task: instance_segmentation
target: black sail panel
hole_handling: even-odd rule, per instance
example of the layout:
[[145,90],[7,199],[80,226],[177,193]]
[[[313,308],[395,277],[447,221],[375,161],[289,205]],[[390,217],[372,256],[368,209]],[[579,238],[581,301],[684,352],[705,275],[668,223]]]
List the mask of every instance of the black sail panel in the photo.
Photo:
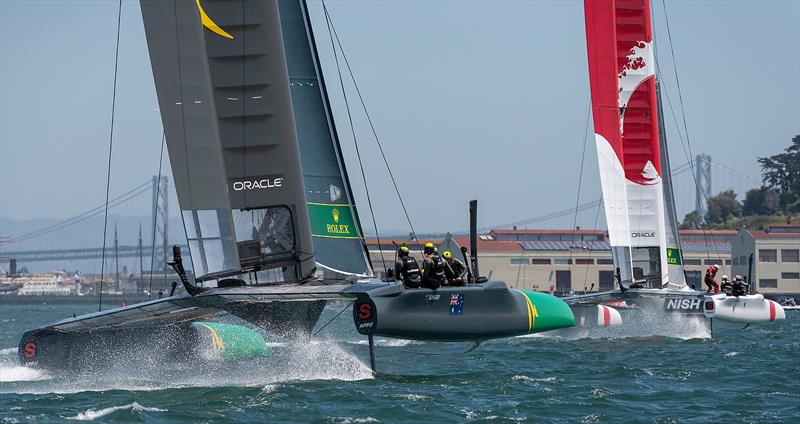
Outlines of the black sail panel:
[[292,104],[277,1],[215,0],[142,0],[141,4],[153,71],[180,205],[196,275],[213,277],[229,271],[279,269],[280,279],[297,279],[311,275],[315,267]]
[[281,20],[297,134],[300,147],[302,168],[316,260],[322,269],[332,274],[353,274],[370,275],[372,271],[364,246],[363,237],[336,131],[330,109],[324,78],[321,71],[310,21],[305,3],[301,0],[279,0]]

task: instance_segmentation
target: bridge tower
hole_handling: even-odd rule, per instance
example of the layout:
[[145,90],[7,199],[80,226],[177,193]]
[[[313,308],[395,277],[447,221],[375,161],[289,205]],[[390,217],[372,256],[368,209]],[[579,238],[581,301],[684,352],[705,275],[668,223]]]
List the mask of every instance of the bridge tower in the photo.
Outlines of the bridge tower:
[[695,160],[695,164],[694,169],[695,173],[696,193],[696,206],[695,210],[700,214],[701,218],[704,217],[706,206],[706,201],[711,195],[712,190],[711,185],[711,156],[706,154],[697,154]]
[[168,224],[169,218],[168,197],[168,176],[153,176],[152,185],[152,221],[155,226],[154,238],[151,243],[156,249],[155,259],[156,264],[151,272],[158,270],[165,270],[167,266],[169,241],[168,238]]

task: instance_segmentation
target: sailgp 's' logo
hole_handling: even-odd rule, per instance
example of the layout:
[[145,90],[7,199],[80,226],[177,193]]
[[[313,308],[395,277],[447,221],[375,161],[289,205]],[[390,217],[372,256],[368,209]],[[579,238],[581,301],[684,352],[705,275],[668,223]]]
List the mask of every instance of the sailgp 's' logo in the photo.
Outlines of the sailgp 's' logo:
[[234,39],[234,37],[219,26],[208,16],[201,5],[200,0],[196,0],[196,4],[200,14],[201,20],[202,25],[219,36],[230,39]]
[[283,187],[284,179],[282,176],[257,176],[241,180],[235,180],[231,183],[233,191],[255,190],[274,189]]

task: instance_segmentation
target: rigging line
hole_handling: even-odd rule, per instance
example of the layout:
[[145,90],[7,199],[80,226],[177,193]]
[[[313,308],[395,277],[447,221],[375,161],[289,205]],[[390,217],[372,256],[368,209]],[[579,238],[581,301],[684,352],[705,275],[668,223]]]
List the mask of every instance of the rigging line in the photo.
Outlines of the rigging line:
[[[677,67],[668,16],[665,0],[662,0],[662,6],[664,10],[664,16],[672,60],[674,74],[676,81],[676,87],[678,94],[681,111],[681,115],[683,123],[684,133],[686,137],[686,145],[688,150],[690,165],[691,161],[692,151],[684,105]],[[713,245],[717,255],[717,259],[721,259],[720,249],[715,240],[714,239]],[[704,240],[708,243],[708,236],[705,228],[700,229],[702,230],[704,236]],[[692,167],[692,173],[695,180],[695,186],[697,186],[696,176]],[[724,261],[721,261],[722,263],[723,272],[726,272]],[[673,113],[673,117],[677,120],[677,115]],[[710,260],[710,252],[707,252],[708,257]],[[705,198],[705,194],[700,194]],[[704,199],[707,203],[709,199]]]
[[576,229],[579,203],[584,169],[586,148],[588,140],[588,127],[591,114],[591,95],[587,99],[587,107],[584,131],[584,136],[578,185],[575,204],[575,212],[573,218],[572,233],[569,253],[568,270],[571,276],[572,252],[572,246],[575,242]]
[[[148,300],[150,300],[152,295],[152,281],[155,256],[155,250],[156,242],[155,244],[157,217],[157,211],[153,211],[152,234],[152,241],[150,271],[149,279]],[[165,129],[162,132],[162,137],[160,149],[160,155],[155,198],[158,203],[160,192],[162,173],[163,156],[165,140]],[[155,208],[157,209],[157,203]]]
[[355,302],[355,300],[354,300],[350,302],[341,310],[322,326],[317,332],[313,333],[312,337],[317,335],[323,330],[332,322],[337,318]]
[[328,11],[324,0],[322,3],[329,24],[340,50],[347,69],[354,86],[375,140],[380,152],[405,216],[411,230],[415,242],[419,245],[419,241],[417,238],[412,222],[392,171],[370,115],[353,73],[337,32]]
[[107,228],[108,208],[110,189],[110,181],[112,160],[114,124],[116,97],[117,79],[118,71],[121,19],[122,0],[119,0],[115,55],[114,73],[112,95],[111,121],[110,125],[108,158],[107,165],[106,199],[104,215],[103,242],[101,265],[100,286],[98,302],[98,311],[102,311],[102,290],[105,267],[105,257]]
[[[375,230],[377,242],[379,247],[381,246],[380,236],[372,204],[366,176],[361,156],[356,133],[344,84],[338,57],[331,27],[331,20],[326,7],[324,8],[327,25],[341,88],[352,134],[361,174],[364,182],[366,196],[371,217]],[[383,265],[386,267],[386,262],[384,256],[383,250],[379,248],[379,251]]]

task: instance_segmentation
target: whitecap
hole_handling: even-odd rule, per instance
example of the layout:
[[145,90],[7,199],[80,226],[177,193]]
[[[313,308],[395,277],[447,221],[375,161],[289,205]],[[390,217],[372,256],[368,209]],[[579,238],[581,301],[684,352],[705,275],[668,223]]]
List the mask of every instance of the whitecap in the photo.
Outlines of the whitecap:
[[731,357],[739,355],[742,352],[738,352],[734,351],[733,352],[729,352],[724,355],[726,357]]
[[613,392],[609,390],[602,388],[594,388],[590,393],[590,397],[593,399],[602,399],[608,397],[608,396],[613,394]]
[[154,412],[164,412],[168,410],[152,407],[147,407],[143,406],[137,402],[133,402],[133,403],[125,405],[109,407],[97,410],[89,409],[69,419],[83,421],[94,420],[121,410],[143,411]]
[[399,397],[410,401],[416,401],[425,400],[429,398],[423,395],[411,394],[405,394],[403,395],[399,395]]
[[510,379],[513,381],[537,382],[549,382],[564,381],[559,377],[553,376],[537,378],[534,378],[523,375],[515,375]]

